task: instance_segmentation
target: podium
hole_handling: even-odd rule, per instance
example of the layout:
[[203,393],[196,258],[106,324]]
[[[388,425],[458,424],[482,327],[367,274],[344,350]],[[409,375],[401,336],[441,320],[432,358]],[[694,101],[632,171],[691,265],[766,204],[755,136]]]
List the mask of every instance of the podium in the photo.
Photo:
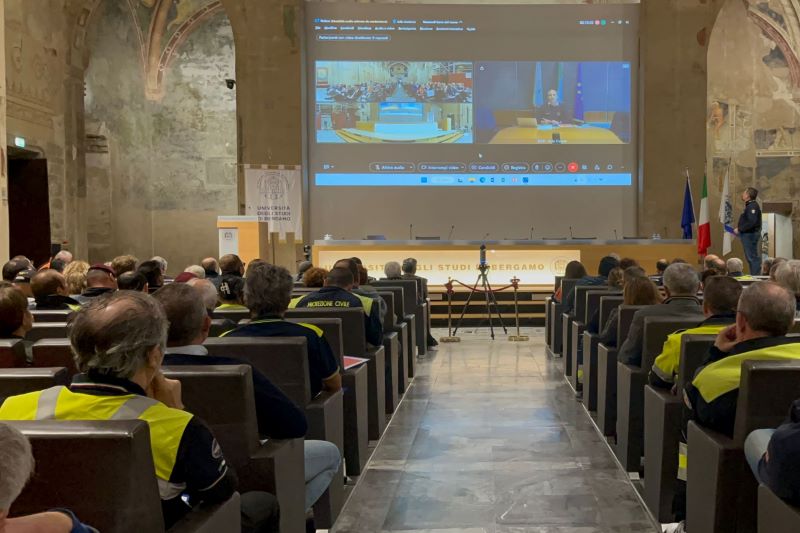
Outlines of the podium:
[[237,254],[246,264],[258,258],[277,265],[283,266],[293,272],[295,270],[298,258],[302,257],[302,241],[296,242],[294,233],[287,233],[284,239],[280,239],[278,232],[270,232],[268,223],[259,221],[257,216],[219,216],[217,220],[219,253],[220,257],[227,254]]

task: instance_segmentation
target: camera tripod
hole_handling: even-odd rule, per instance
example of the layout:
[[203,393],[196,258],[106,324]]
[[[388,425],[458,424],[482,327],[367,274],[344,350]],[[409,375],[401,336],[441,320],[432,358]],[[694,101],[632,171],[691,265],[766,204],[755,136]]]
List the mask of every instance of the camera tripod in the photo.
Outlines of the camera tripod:
[[474,294],[480,285],[484,293],[486,309],[490,331],[490,335],[493,341],[495,338],[492,307],[494,305],[494,311],[497,315],[497,319],[505,334],[507,334],[507,330],[504,324],[497,301],[488,279],[487,273],[490,268],[485,259],[485,246],[481,246],[481,261],[478,267],[479,271],[478,277],[470,292],[464,305],[460,316],[452,335],[455,336],[462,323],[464,316]]

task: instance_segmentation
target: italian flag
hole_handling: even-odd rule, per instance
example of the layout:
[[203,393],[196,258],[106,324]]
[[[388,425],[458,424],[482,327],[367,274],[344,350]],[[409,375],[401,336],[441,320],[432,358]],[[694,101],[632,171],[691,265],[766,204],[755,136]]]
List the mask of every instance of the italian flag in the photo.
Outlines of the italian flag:
[[711,246],[710,227],[708,209],[707,177],[704,176],[703,188],[700,206],[698,229],[698,241],[697,239],[698,252],[701,256],[705,256],[709,247]]

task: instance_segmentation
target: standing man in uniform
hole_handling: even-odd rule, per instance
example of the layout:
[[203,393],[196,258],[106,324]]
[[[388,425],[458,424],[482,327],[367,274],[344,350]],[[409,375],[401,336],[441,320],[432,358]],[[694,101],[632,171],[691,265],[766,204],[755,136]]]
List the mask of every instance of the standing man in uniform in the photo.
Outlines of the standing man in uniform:
[[758,248],[761,231],[762,217],[761,209],[756,200],[758,192],[754,187],[748,187],[742,194],[742,199],[745,203],[744,211],[740,217],[734,233],[741,238],[742,243],[751,275],[760,275],[761,271],[761,254]]

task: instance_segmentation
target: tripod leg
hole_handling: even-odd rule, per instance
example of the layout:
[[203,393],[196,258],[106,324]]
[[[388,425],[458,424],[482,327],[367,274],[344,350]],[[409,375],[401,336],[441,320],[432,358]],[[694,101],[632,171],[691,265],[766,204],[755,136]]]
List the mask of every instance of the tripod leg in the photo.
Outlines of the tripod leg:
[[495,339],[491,310],[490,301],[490,293],[491,289],[486,274],[482,273],[481,275],[482,279],[482,289],[483,287],[486,303],[486,310],[489,324],[491,340]]
[[490,314],[491,310],[489,303],[489,296],[494,305],[500,325],[503,329],[504,333],[507,334],[507,329],[502,318],[502,316],[499,310],[499,306],[496,297],[492,291],[491,286],[487,278],[486,283],[486,287],[488,287],[487,298],[487,310]]
[[477,287],[480,281],[480,275],[475,284],[470,292],[466,301],[465,302],[455,328],[453,331],[453,336],[456,336],[458,330],[461,326],[462,321],[469,305],[474,294],[474,290],[478,288]]

